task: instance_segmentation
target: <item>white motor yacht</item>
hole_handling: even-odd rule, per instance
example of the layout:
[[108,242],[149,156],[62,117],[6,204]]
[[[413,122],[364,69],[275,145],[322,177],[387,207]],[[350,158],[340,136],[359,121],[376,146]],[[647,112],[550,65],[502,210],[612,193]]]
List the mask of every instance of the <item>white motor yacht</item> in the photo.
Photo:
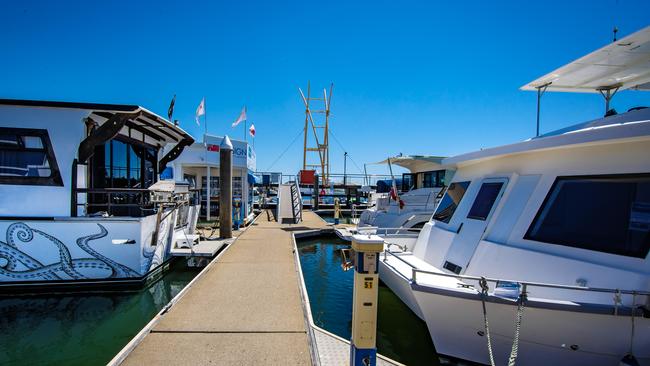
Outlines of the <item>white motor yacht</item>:
[[[175,241],[191,242],[198,237],[194,232],[198,215],[199,201],[193,197],[186,183],[158,180],[159,173],[188,146],[193,143],[192,137],[169,121],[139,106],[1,99],[0,104],[0,231],[0,292],[45,289],[49,291],[120,285],[140,285],[164,268],[170,258],[170,248]],[[174,145],[163,155],[163,146]]]
[[[411,172],[402,175],[401,185],[397,188],[401,193],[396,197],[391,198],[391,194],[387,192],[375,194],[375,205],[361,212],[357,226],[352,228],[344,227],[336,228],[335,231],[339,237],[345,240],[351,240],[352,235],[359,233],[372,233],[388,238],[399,247],[408,248],[412,247],[419,231],[430,218],[442,195],[445,185],[453,176],[453,170],[445,168],[441,163],[444,157],[426,156],[412,156],[401,156],[390,158],[390,163],[406,168]],[[388,159],[377,164],[388,164]]]
[[380,278],[419,316],[425,320],[438,353],[485,364],[556,365],[650,365],[650,130],[650,109],[634,108],[626,113],[614,114],[609,108],[609,100],[618,89],[650,89],[650,27],[596,51],[525,86],[525,90],[552,91],[601,92],[606,99],[608,116],[553,132],[522,142],[478,151],[445,159],[442,163],[456,166],[456,173],[431,220],[425,225],[411,251],[405,252],[386,250],[380,261]]

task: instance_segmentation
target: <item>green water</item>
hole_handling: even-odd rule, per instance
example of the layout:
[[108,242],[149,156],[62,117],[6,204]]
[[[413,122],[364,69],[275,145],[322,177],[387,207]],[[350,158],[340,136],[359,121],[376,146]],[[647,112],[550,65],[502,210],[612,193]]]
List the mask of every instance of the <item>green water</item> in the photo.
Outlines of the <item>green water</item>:
[[[349,244],[334,237],[328,236],[302,240],[298,242],[301,265],[315,324],[346,339],[350,339],[351,329],[352,307],[353,271],[344,272],[340,266],[341,260],[340,249],[349,248]],[[436,353],[425,322],[420,319],[385,285],[379,286],[377,347],[378,352],[397,361],[410,365],[439,365],[440,361]],[[442,360],[446,365],[448,360]]]
[[199,270],[186,267],[185,261],[179,260],[172,264],[171,270],[149,287],[139,292],[120,294],[58,295],[0,298],[0,365],[104,365],[109,361],[177,294],[195,277]]

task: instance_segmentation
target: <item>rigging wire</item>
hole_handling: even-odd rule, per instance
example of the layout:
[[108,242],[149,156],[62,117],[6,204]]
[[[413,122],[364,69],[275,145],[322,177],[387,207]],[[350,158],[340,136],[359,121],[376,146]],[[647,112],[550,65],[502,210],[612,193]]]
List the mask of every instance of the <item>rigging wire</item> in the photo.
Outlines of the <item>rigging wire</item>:
[[270,171],[270,170],[284,155],[293,145],[296,141],[299,136],[301,136],[304,130],[302,127],[301,127],[298,133],[293,139],[290,143],[285,149],[276,159],[266,170],[266,171]]
[[[329,129],[329,133],[333,136],[336,143],[337,143],[344,152],[346,152],[348,151],[342,144],[338,139],[334,133],[331,127]],[[363,174],[364,172],[359,166],[352,158],[348,152],[347,156],[348,160],[349,158],[350,160],[359,171],[359,172]]]

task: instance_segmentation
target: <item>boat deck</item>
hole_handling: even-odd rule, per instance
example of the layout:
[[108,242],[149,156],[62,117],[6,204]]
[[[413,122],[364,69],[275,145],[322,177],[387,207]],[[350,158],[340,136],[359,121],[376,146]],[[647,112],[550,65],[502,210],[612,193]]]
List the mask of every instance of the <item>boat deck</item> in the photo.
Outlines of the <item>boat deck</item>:
[[309,365],[315,356],[322,365],[335,364],[326,360],[349,359],[349,343],[334,336],[328,336],[315,332],[311,343],[308,331],[310,326],[301,295],[301,280],[295,260],[293,234],[297,237],[328,229],[327,223],[311,211],[303,211],[303,222],[296,224],[282,224],[272,221],[272,215],[262,214],[227,248],[190,283],[167,311],[162,312],[112,360],[111,364],[139,365],[144,364],[173,365],[180,364],[252,365]]

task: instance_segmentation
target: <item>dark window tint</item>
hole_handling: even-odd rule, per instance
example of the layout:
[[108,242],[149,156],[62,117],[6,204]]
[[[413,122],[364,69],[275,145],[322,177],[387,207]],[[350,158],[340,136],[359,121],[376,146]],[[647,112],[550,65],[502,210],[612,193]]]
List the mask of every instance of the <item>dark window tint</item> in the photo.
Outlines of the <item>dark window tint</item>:
[[442,200],[438,206],[433,216],[433,219],[443,222],[448,223],[453,215],[457,207],[464,195],[470,183],[471,182],[468,181],[464,182],[455,182],[450,185],[445,194]]
[[650,244],[650,174],[636,175],[602,176],[588,177],[561,177],[557,179],[546,198],[541,208],[524,238],[537,241],[641,258],[646,258]]
[[502,182],[496,182],[494,183],[483,183],[469,212],[467,218],[479,220],[485,220],[489,215],[503,184]]
[[437,172],[425,172],[427,173],[423,173],[423,187],[426,188],[430,188],[437,187]]
[[40,129],[0,128],[0,184],[22,184],[45,185],[63,185],[58,169],[47,131]]
[[410,174],[406,173],[402,175],[402,183],[401,190],[402,192],[406,192],[418,187],[415,187],[415,174]]

